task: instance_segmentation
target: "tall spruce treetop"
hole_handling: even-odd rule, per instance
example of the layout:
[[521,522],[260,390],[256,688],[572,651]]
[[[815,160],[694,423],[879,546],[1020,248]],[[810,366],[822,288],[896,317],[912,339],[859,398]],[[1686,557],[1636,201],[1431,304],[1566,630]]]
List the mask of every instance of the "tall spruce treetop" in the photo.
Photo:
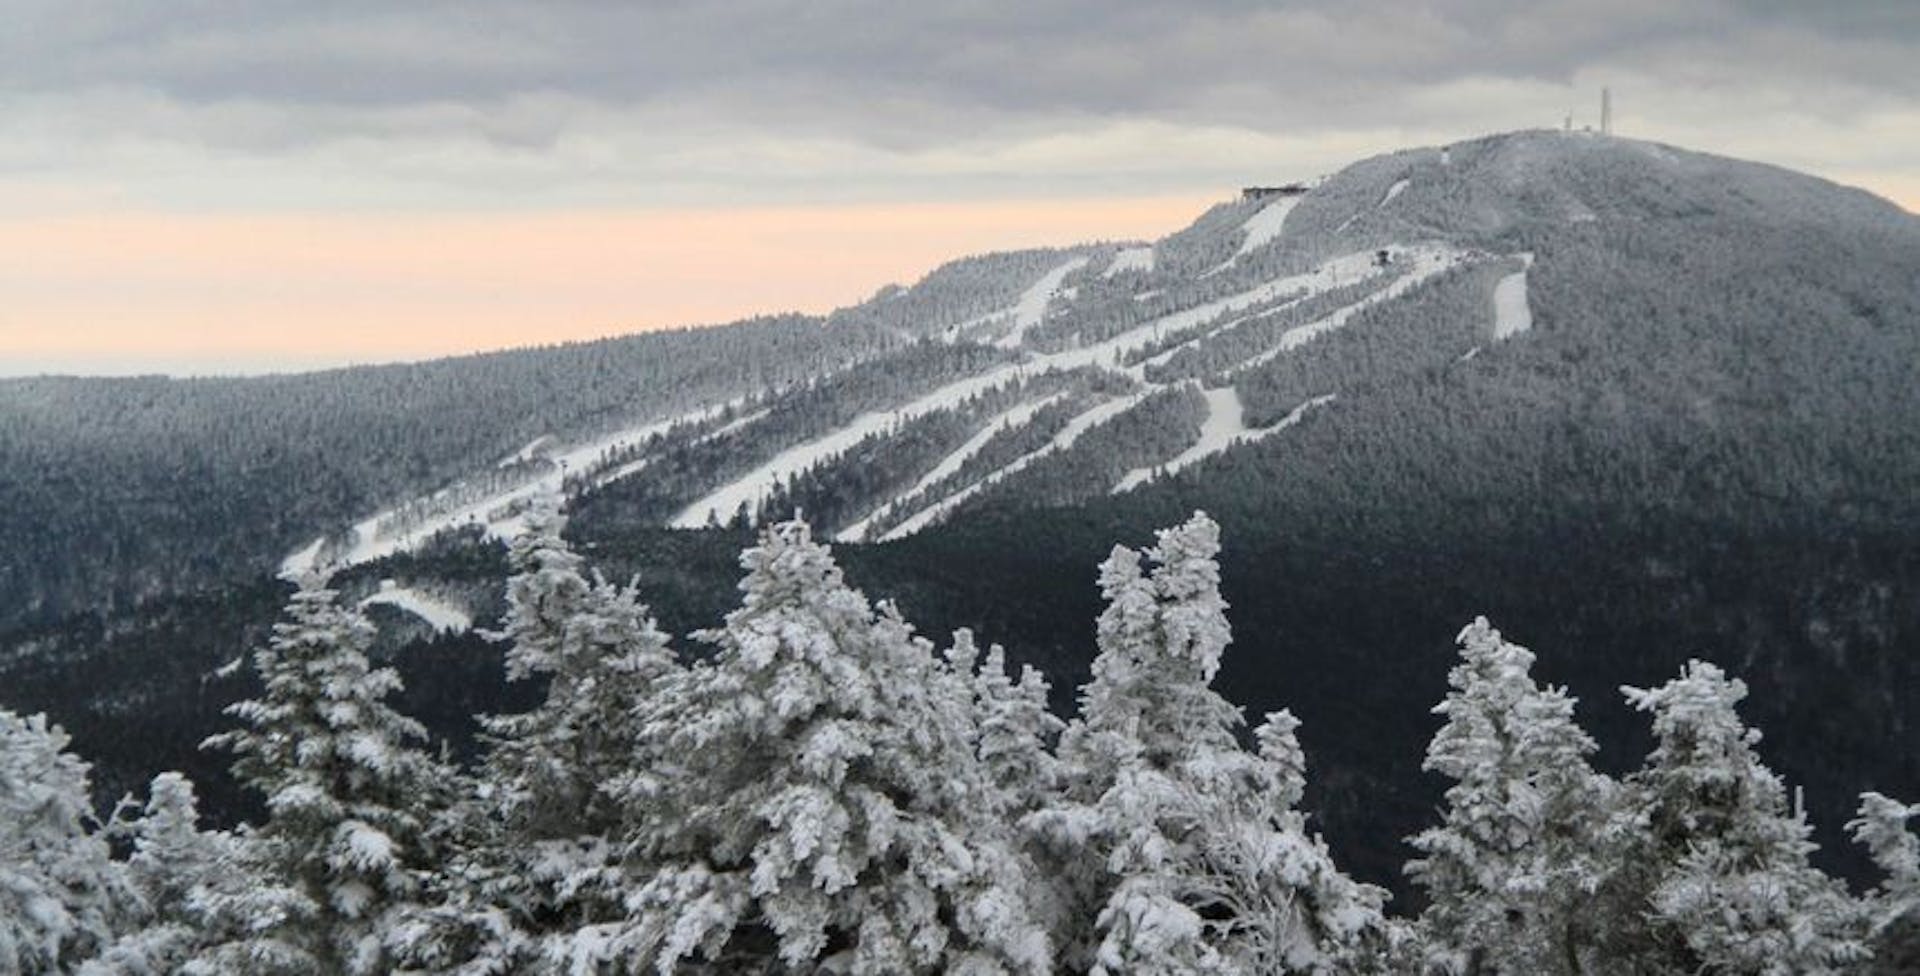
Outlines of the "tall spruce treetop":
[[890,609],[879,612],[847,585],[827,549],[798,521],[772,526],[744,556],[743,602],[721,629],[701,635],[717,647],[713,661],[688,671],[685,694],[658,716],[685,768],[674,818],[661,825],[672,845],[665,866],[643,894],[641,950],[664,973],[683,963],[717,971],[810,970],[822,960],[834,971],[861,973],[1050,973],[1051,952],[1025,901],[1026,876],[1008,830],[991,815],[1006,806],[973,750],[967,703],[939,700],[956,685],[939,674],[931,647]]
[[1877,928],[1920,909],[1920,838],[1908,826],[1908,822],[1920,816],[1920,804],[1906,804],[1875,792],[1862,793],[1858,817],[1846,825],[1853,839],[1867,849],[1875,864],[1885,876],[1875,893]]
[[207,741],[236,753],[235,777],[265,797],[268,820],[246,838],[247,853],[265,877],[287,881],[306,908],[229,906],[247,918],[241,937],[210,950],[202,966],[216,972],[262,969],[269,958],[294,970],[330,973],[379,973],[391,968],[384,939],[390,912],[418,895],[423,870],[437,852],[424,850],[425,815],[448,791],[446,772],[420,748],[424,729],[385,703],[402,685],[393,669],[372,667],[368,655],[375,629],[360,612],[340,607],[335,593],[313,578],[293,596],[268,645],[254,653],[254,664],[265,686],[261,696],[229,707],[242,726]]
[[468,839],[439,922],[412,929],[413,953],[426,960],[465,959],[480,971],[564,970],[580,958],[592,958],[601,926],[618,925],[626,917],[625,890],[634,871],[631,821],[645,812],[662,759],[641,740],[641,715],[663,680],[678,669],[669,642],[633,589],[582,574],[583,561],[562,537],[566,523],[555,496],[539,498],[510,548],[506,611],[501,631],[488,636],[503,643],[509,678],[546,681],[545,697],[529,712],[484,718],[490,745],[480,786],[481,802],[468,812]]
[[1674,970],[1754,974],[1814,974],[1836,972],[1863,956],[1861,912],[1839,884],[1809,864],[1811,829],[1799,811],[1789,809],[1783,782],[1761,762],[1755,751],[1761,733],[1745,726],[1735,711],[1747,688],[1713,664],[1691,660],[1679,677],[1653,690],[1622,688],[1630,704],[1652,714],[1656,746],[1645,769],[1629,779],[1630,800],[1642,829],[1638,846],[1623,861],[1633,902],[1650,906],[1649,964]]
[[1408,874],[1426,890],[1430,902],[1421,919],[1422,932],[1437,963],[1472,972],[1530,974],[1578,972],[1588,938],[1583,929],[1582,910],[1601,879],[1600,846],[1611,785],[1591,769],[1587,760],[1596,745],[1574,722],[1575,701],[1560,688],[1540,688],[1529,674],[1536,657],[1526,648],[1508,642],[1481,616],[1458,634],[1461,660],[1448,675],[1452,690],[1434,711],[1446,720],[1431,742],[1423,768],[1449,778],[1442,824],[1410,840],[1423,857],[1408,864]]
[[112,938],[121,915],[128,909],[130,890],[120,866],[110,858],[107,843],[92,826],[87,764],[65,750],[70,738],[42,714],[24,717],[0,708],[0,973],[61,972],[97,951]]
[[1140,554],[1119,546],[1101,568],[1100,583],[1108,605],[1095,627],[1100,651],[1082,698],[1082,716],[1062,735],[1060,756],[1067,769],[1066,801],[1029,819],[1060,859],[1061,900],[1081,906],[1075,913],[1094,923],[1064,937],[1071,964],[1099,973],[1211,973],[1332,972],[1348,963],[1348,953],[1378,927],[1384,893],[1343,876],[1293,805],[1299,794],[1303,764],[1290,715],[1275,715],[1256,735],[1260,751],[1248,752],[1236,738],[1242,714],[1210,687],[1231,635],[1219,589],[1218,526],[1198,512],[1187,524],[1161,532],[1147,555],[1156,565],[1145,574]]

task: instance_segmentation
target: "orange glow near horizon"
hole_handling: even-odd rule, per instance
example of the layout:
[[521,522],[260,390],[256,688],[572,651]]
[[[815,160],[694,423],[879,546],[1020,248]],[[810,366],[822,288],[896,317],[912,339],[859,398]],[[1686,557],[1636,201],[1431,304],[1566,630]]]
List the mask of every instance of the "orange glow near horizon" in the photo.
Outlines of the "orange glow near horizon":
[[820,312],[859,301],[887,282],[909,283],[946,260],[991,250],[1161,236],[1190,222],[1211,200],[1197,196],[1082,200],[602,213],[219,215],[137,214],[58,215],[0,221],[0,295],[0,372],[130,372],[175,363],[168,371],[228,372],[409,359],[602,337],[665,327],[718,323],[761,313]]

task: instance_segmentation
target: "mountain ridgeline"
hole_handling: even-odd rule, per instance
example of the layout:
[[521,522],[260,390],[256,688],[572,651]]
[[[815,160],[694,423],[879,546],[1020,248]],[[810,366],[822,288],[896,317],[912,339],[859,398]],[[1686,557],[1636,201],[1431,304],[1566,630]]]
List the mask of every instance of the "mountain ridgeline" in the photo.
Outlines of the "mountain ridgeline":
[[[328,571],[351,599],[379,602],[383,579],[483,625],[500,614],[500,548],[542,494],[565,494],[574,541],[612,577],[633,573],[668,630],[690,630],[728,607],[742,528],[800,513],[836,547],[849,578],[937,633],[966,625],[1054,677],[1057,710],[1088,676],[1099,596],[1085,572],[1111,545],[1204,507],[1226,530],[1220,570],[1237,637],[1218,684],[1253,715],[1290,706],[1315,766],[1306,801],[1355,875],[1405,893],[1398,870],[1439,789],[1418,767],[1458,622],[1484,612],[1541,650],[1539,673],[1578,696],[1602,766],[1623,769],[1647,751],[1646,728],[1614,689],[1656,686],[1694,657],[1710,658],[1747,683],[1769,763],[1805,793],[1828,866],[1864,878],[1864,861],[1837,838],[1859,790],[1919,795],[1920,664],[1920,218],[1870,195],[1776,168],[1588,133],[1526,132],[1371,158],[1300,189],[1221,203],[1169,238],[970,257],[838,312],[426,363],[248,380],[0,380],[0,705],[51,712],[71,731],[105,792],[184,765],[218,814],[245,811],[213,761],[192,753],[246,681],[206,675],[260,639],[284,597],[272,575]],[[473,735],[467,716],[504,701],[497,656],[475,636],[434,629],[389,598],[382,647],[410,677],[408,707],[460,744]]]

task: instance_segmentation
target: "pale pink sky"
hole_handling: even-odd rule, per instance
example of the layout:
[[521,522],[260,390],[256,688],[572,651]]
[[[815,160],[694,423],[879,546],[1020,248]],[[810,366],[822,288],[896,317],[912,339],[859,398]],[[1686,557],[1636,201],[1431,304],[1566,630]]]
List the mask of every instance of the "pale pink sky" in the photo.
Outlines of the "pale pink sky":
[[1787,166],[1920,206],[1920,21],[1904,3],[1584,3],[1574,0],[1407,4],[1399,1],[1062,0],[1041,4],[833,3],[378,2],[262,3],[239,0],[5,0],[0,73],[0,373],[254,372],[429,356],[843,305],[971,252],[1167,234],[1243,183],[1309,178],[1382,152],[1525,128],[1594,124],[1604,86],[1619,134]]
[[667,326],[717,323],[768,311],[824,311],[861,300],[887,282],[909,283],[944,260],[984,251],[1095,240],[1158,237],[1187,223],[1211,201],[1197,195],[1124,199],[588,213],[240,215],[131,213],[39,216],[0,221],[0,294],[0,374],[46,371],[88,373],[238,371],[394,360],[598,337]]

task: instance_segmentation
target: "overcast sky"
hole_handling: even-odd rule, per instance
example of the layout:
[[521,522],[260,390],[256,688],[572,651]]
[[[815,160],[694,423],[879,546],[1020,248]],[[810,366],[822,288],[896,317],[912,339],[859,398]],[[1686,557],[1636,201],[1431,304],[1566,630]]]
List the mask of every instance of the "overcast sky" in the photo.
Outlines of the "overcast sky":
[[1241,183],[1317,174],[1378,151],[1596,116],[1599,86],[1614,88],[1617,132],[1809,170],[1920,207],[1920,5],[1886,2],[1506,2],[929,2],[577,3],[0,0],[0,373],[248,370],[413,356],[604,334],[792,307],[823,311],[969,250],[1166,233]]

